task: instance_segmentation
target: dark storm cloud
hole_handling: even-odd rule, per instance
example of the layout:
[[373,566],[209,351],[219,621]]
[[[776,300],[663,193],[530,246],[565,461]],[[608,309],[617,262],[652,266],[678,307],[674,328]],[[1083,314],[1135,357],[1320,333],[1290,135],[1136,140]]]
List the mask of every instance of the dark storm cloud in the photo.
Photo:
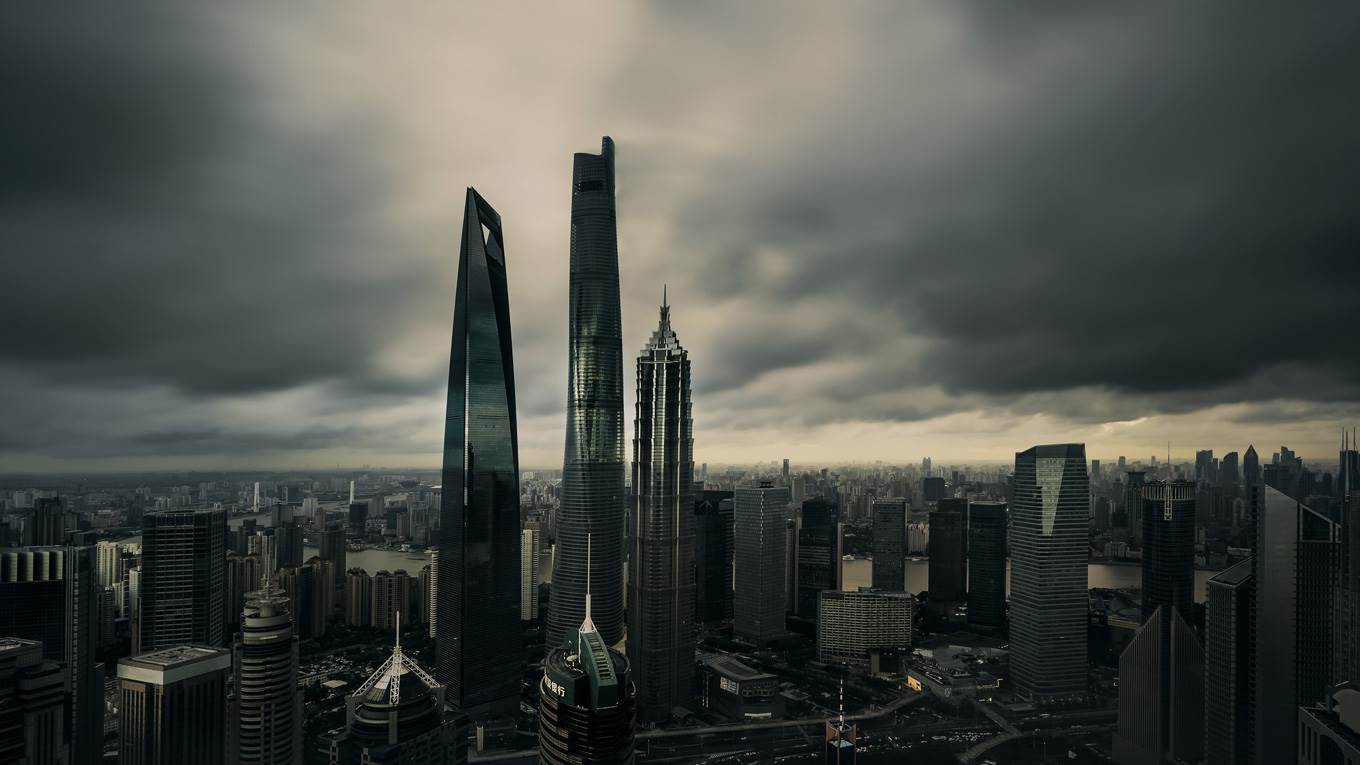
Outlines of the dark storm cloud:
[[[879,317],[882,339],[911,334],[930,343],[914,364],[897,365],[899,386],[936,382],[955,394],[984,393],[1003,403],[1025,394],[1091,386],[1134,396],[1155,411],[1180,411],[1213,402],[1291,397],[1357,397],[1360,359],[1335,332],[1360,320],[1354,285],[1360,284],[1360,151],[1360,103],[1346,96],[1360,67],[1359,16],[1351,7],[1322,13],[1291,7],[1237,9],[1209,3],[1192,7],[1148,5],[1046,14],[1040,24],[1028,12],[971,16],[977,60],[1002,93],[975,114],[958,117],[955,131],[923,145],[912,130],[932,116],[883,121],[882,93],[871,86],[827,104],[800,146],[766,149],[712,167],[707,188],[729,192],[696,196],[680,213],[687,245],[728,277],[708,287],[723,297],[741,295],[755,311],[820,295],[859,305]],[[883,52],[881,76],[924,86],[897,96],[923,110],[938,108],[952,97],[912,79],[902,60]],[[762,353],[725,353],[724,379],[752,378],[788,363],[781,353]],[[796,362],[869,353],[873,345],[858,341],[802,346]],[[751,267],[761,247],[781,252],[788,274],[773,280]],[[1270,387],[1271,369],[1303,367],[1313,376],[1289,375],[1288,386]]]
[[[373,373],[372,356],[388,331],[406,322],[413,303],[402,294],[416,292],[429,279],[399,255],[406,245],[399,237],[382,237],[367,207],[387,181],[364,157],[369,147],[358,124],[313,131],[275,124],[259,89],[236,62],[242,41],[221,38],[210,15],[170,3],[162,6],[84,8],[67,14],[33,6],[9,9],[0,31],[0,91],[6,95],[6,129],[0,132],[0,155],[7,158],[0,182],[0,248],[5,254],[8,290],[0,306],[0,323],[21,328],[0,345],[0,361],[45,371],[61,382],[151,381],[194,393],[223,394],[280,390],[318,379],[340,378],[362,388],[404,384],[399,378]],[[393,255],[387,267],[373,268],[373,254]]]

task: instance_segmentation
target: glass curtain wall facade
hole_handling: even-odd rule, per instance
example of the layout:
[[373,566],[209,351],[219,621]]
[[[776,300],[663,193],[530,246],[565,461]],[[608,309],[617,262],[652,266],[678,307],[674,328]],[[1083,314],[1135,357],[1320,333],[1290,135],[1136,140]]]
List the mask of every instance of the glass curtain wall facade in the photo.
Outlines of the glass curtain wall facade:
[[879,590],[900,592],[905,590],[905,557],[907,552],[906,503],[903,499],[874,500],[872,507],[872,587]]
[[738,487],[735,492],[734,633],[760,645],[785,633],[785,573],[787,536],[786,525],[790,495],[788,487],[777,487],[768,481],[754,487]]
[[[614,143],[605,136],[600,155],[579,153],[574,156],[571,216],[569,292],[569,373],[564,464],[546,640],[548,647],[568,642],[583,619],[588,564],[593,585],[593,613],[599,633],[608,645],[615,645],[623,634],[622,566],[625,525],[622,341],[614,181]],[[587,534],[593,537],[593,553],[587,561]]]
[[970,624],[990,628],[999,628],[1005,624],[1006,570],[1007,507],[1005,503],[989,502],[971,502],[969,508],[969,539],[968,562],[969,569],[968,614]]
[[500,215],[471,187],[467,192],[454,307],[443,465],[437,576],[436,676],[446,688],[448,700],[470,714],[514,709],[518,701],[522,655],[520,640],[520,544],[519,475],[514,377],[505,254]]
[[637,387],[633,446],[631,511],[628,523],[629,576],[627,653],[637,691],[639,718],[645,721],[668,721],[672,709],[692,700],[695,650],[694,599],[693,446],[689,358],[670,325],[669,306],[662,304],[658,328],[637,358]]
[[1089,489],[1084,444],[1040,445],[1017,454],[1013,479],[1010,620],[1012,680],[1020,694],[1035,700],[1053,700],[1084,695],[1087,690],[1087,580]]

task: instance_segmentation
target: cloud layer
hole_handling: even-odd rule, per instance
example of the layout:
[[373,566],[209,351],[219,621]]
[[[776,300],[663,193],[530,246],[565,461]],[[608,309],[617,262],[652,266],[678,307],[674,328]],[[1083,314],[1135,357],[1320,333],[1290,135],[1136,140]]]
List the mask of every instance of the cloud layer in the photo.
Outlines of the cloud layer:
[[211,10],[171,5],[65,14],[15,9],[0,30],[0,86],[13,116],[0,137],[0,244],[7,280],[0,351],[0,453],[15,469],[152,465],[434,464],[439,446],[461,189],[475,184],[505,218],[525,466],[551,467],[560,460],[565,389],[566,242],[571,151],[596,151],[601,133],[617,139],[625,341],[631,354],[651,330],[661,283],[669,283],[677,330],[694,359],[700,461],[768,460],[772,441],[807,459],[1000,459],[1036,440],[1087,439],[1093,454],[1140,453],[1171,439],[1187,448],[1282,442],[1322,459],[1332,447],[1333,426],[1360,413],[1360,359],[1350,338],[1358,324],[1360,105],[1347,95],[1360,64],[1360,14],[1334,5],[1246,8],[1226,4],[1026,9],[947,5],[784,6],[620,5],[608,13],[408,8],[397,14],[354,2],[313,9],[264,5]]

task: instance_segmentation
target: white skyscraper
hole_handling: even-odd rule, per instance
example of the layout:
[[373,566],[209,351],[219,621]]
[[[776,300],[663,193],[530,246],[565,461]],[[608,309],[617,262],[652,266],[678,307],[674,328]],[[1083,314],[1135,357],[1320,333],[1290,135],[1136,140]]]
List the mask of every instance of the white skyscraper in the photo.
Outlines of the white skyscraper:
[[538,528],[524,528],[521,535],[521,602],[520,615],[521,621],[532,621],[538,618],[539,604],[538,593],[540,581],[540,557],[539,553],[540,543],[540,532]]
[[96,567],[98,584],[102,587],[111,587],[123,581],[123,565],[121,553],[121,547],[117,542],[109,541],[99,541],[96,546]]
[[260,485],[258,481],[254,482],[253,501],[252,506],[254,511],[258,512],[260,508]]

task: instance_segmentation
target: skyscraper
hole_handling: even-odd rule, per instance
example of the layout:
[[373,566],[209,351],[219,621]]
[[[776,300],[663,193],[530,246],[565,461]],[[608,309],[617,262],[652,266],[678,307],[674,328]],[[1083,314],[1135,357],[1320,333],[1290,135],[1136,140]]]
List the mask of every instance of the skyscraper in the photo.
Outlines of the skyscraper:
[[1253,700],[1251,690],[1253,651],[1251,612],[1253,594],[1252,561],[1245,560],[1213,576],[1207,583],[1204,651],[1205,655],[1204,765],[1251,765],[1250,756]]
[[219,646],[224,644],[224,601],[226,593],[225,566],[226,517],[222,509],[185,509],[148,513],[143,521],[140,646],[133,649],[143,653],[172,646],[189,644]]
[[727,491],[706,490],[697,495],[694,506],[695,520],[696,619],[703,623],[715,623],[733,617],[733,605],[734,505],[733,492]]
[[1255,588],[1253,693],[1255,758],[1261,764],[1291,761],[1296,755],[1298,707],[1321,702],[1327,691],[1331,672],[1330,649],[1332,608],[1321,596],[1325,589],[1328,598],[1335,578],[1339,547],[1339,529],[1333,519],[1268,486],[1258,486],[1256,538],[1252,572]]
[[34,500],[31,519],[32,523],[29,544],[35,546],[56,546],[65,544],[65,514],[63,504],[58,497],[40,497]]
[[0,763],[64,763],[71,762],[63,736],[66,729],[66,714],[64,710],[65,674],[61,666],[44,658],[42,644],[36,641],[5,637],[0,639]]
[[1243,471],[1243,482],[1248,486],[1258,485],[1262,483],[1262,476],[1258,454],[1254,448],[1254,445],[1249,445],[1243,457],[1242,465]]
[[1142,569],[1142,611],[1145,622],[1162,604],[1174,607],[1188,623],[1193,624],[1196,488],[1194,482],[1184,481],[1161,482],[1155,481],[1142,485],[1144,555]]
[[962,601],[966,598],[967,586],[967,540],[966,529],[968,501],[964,499],[943,498],[930,513],[928,588],[931,602],[944,604]]
[[1008,524],[1006,503],[997,502],[972,502],[969,506],[968,532],[969,536],[968,563],[969,570],[968,589],[968,616],[970,625],[995,629],[1005,625],[1006,575],[1006,543]]
[[631,510],[628,520],[628,659],[638,691],[639,718],[657,722],[670,719],[673,708],[690,702],[693,690],[695,634],[694,621],[693,446],[689,359],[670,324],[669,310],[663,295],[659,325],[637,359],[637,390],[633,445]]
[[636,690],[626,655],[608,647],[591,620],[591,598],[588,583],[584,602],[585,614],[575,642],[551,649],[546,656],[539,692],[539,762],[548,765],[631,765],[634,761],[634,725],[636,709]]
[[61,663],[66,680],[67,702],[64,737],[69,745],[72,762],[97,762],[101,755],[103,735],[103,674],[97,655],[99,635],[97,571],[92,547],[47,546],[0,549],[0,635],[41,642],[45,659]]
[[1083,443],[1035,446],[1016,455],[1011,512],[1012,531],[1010,632],[1012,681],[1022,695],[1038,701],[1083,695],[1087,689],[1087,530],[1089,507],[1089,487]]
[[796,613],[804,619],[817,619],[819,594],[823,591],[840,589],[840,571],[842,552],[842,537],[839,512],[836,503],[819,497],[803,501],[801,523],[798,529],[798,552],[796,590]]
[[1155,765],[1165,760],[1182,762],[1200,758],[1203,751],[1204,653],[1193,631],[1193,571],[1196,483],[1187,481],[1155,482],[1142,485],[1144,555],[1143,568],[1143,623],[1120,657],[1120,723],[1113,742],[1115,760],[1123,765]]
[[872,584],[874,589],[899,592],[905,590],[905,557],[907,553],[906,524],[906,503],[904,499],[876,499],[871,506],[872,520]]
[[734,634],[760,644],[785,633],[785,568],[786,518],[789,495],[788,487],[775,487],[771,481],[763,481],[757,486],[741,486],[735,490],[734,621]]
[[332,591],[337,591],[343,587],[343,572],[347,570],[346,559],[347,550],[345,536],[343,527],[337,523],[328,523],[324,529],[320,531],[318,542],[318,556],[323,560],[333,562],[330,570],[334,572],[335,578],[329,585]]
[[266,584],[263,589],[248,594],[242,618],[241,635],[235,642],[233,654],[236,688],[233,706],[235,728],[232,744],[236,762],[282,765],[302,763],[303,712],[301,691],[298,687],[298,638],[291,626],[289,600],[281,590]]
[[120,660],[117,667],[120,695],[120,765],[159,765],[163,763],[196,763],[204,765],[226,765],[227,743],[227,677],[233,660],[227,650],[197,646],[175,646]]
[[438,580],[437,678],[447,688],[448,700],[470,714],[509,711],[516,707],[521,663],[519,566],[520,550],[519,473],[514,379],[504,243],[500,217],[473,188],[467,190],[454,310],[442,476]]
[[1141,488],[1145,480],[1145,471],[1128,471],[1126,475],[1124,490],[1124,506],[1129,529],[1132,536],[1141,540],[1143,525],[1143,505]]
[[574,156],[572,190],[569,295],[569,380],[564,464],[546,640],[549,647],[568,642],[584,616],[587,534],[593,537],[592,571],[595,623],[605,643],[613,646],[623,635],[622,561],[625,512],[623,445],[623,389],[621,320],[614,184],[614,143],[605,136],[600,155],[579,153]]

